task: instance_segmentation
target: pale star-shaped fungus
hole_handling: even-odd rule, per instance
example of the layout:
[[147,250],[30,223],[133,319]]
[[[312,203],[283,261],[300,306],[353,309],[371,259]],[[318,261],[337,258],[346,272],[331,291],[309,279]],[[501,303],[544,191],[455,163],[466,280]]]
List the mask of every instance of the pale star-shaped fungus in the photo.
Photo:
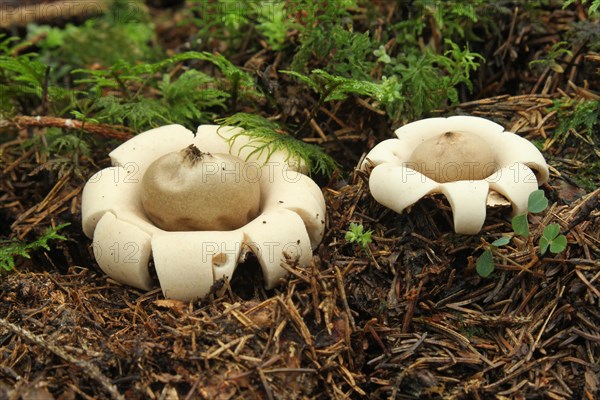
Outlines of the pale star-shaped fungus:
[[502,126],[484,118],[469,116],[455,116],[447,118],[429,118],[407,124],[395,131],[397,139],[388,139],[375,146],[367,155],[361,167],[365,170],[374,165],[369,180],[370,193],[379,203],[399,213],[426,195],[434,193],[443,193],[448,200],[452,209],[455,232],[463,234],[477,234],[485,222],[487,201],[498,193],[510,201],[514,215],[527,212],[528,195],[549,179],[548,167],[540,151],[530,142],[514,133],[505,131]]
[[296,261],[300,265],[307,265],[323,236],[325,220],[325,202],[320,188],[305,173],[305,166],[301,161],[292,159],[283,151],[250,153],[257,148],[247,135],[238,135],[231,144],[227,139],[240,132],[239,128],[205,125],[199,126],[196,135],[179,125],[169,125],[141,133],[109,153],[113,166],[100,171],[91,177],[84,188],[82,198],[82,220],[84,233],[93,240],[94,255],[101,269],[115,281],[149,291],[154,286],[148,263],[153,262],[161,289],[166,298],[192,300],[206,296],[215,281],[225,277],[230,279],[236,267],[251,252],[256,256],[261,267],[266,288],[273,288],[287,273],[280,263]]

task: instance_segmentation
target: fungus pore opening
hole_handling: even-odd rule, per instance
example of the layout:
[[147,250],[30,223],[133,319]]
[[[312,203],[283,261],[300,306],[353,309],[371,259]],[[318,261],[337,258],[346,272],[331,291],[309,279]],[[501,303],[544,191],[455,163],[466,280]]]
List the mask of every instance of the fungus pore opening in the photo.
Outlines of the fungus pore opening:
[[194,166],[203,159],[205,155],[210,156],[212,155],[209,153],[204,153],[194,145],[192,144],[181,151],[185,162],[190,163],[191,166]]

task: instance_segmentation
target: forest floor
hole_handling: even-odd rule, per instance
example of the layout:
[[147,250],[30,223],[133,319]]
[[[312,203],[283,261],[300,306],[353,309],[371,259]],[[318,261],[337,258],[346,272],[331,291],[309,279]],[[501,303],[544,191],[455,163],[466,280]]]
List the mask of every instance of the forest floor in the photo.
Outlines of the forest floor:
[[[81,193],[85,181],[68,174],[41,173],[42,158],[35,148],[21,145],[30,134],[45,130],[43,126],[0,127],[0,238],[29,240],[47,227],[70,222],[61,232],[68,240],[50,242],[52,250],[32,252],[31,259],[19,258],[13,271],[0,276],[0,398],[19,399],[129,398],[168,399],[283,399],[370,398],[413,399],[508,398],[591,399],[600,398],[600,210],[598,124],[589,133],[583,124],[556,135],[564,115],[572,115],[580,102],[600,100],[600,55],[583,46],[561,59],[560,68],[550,65],[536,74],[528,67],[527,58],[562,39],[569,26],[585,17],[580,9],[551,8],[544,14],[546,31],[538,34],[517,6],[502,32],[504,41],[488,52],[473,81],[477,83],[475,93],[462,95],[459,103],[429,112],[429,116],[474,115],[491,119],[509,130],[538,143],[550,167],[550,180],[541,187],[551,203],[543,213],[529,216],[530,236],[496,250],[494,272],[486,279],[477,274],[475,263],[487,243],[513,232],[505,209],[490,210],[481,235],[456,235],[452,228],[452,212],[443,196],[428,196],[400,215],[378,204],[368,193],[368,174],[354,170],[363,155],[379,141],[393,136],[393,126],[381,113],[359,98],[323,107],[303,139],[322,146],[340,162],[342,170],[329,178],[319,177],[328,209],[325,235],[309,266],[287,265],[291,273],[285,283],[270,291],[263,290],[259,266],[251,260],[238,269],[231,281],[218,284],[206,299],[189,303],[165,299],[159,288],[146,293],[114,282],[97,267],[89,240],[81,232]],[[565,251],[541,255],[536,245],[549,223],[557,223],[568,242]],[[84,162],[92,170],[108,166],[107,152],[120,141],[105,139]],[[373,231],[372,242],[363,248],[344,239],[351,221]],[[277,51],[244,56],[263,66],[280,62]],[[188,35],[181,25],[167,41],[173,48]],[[300,95],[296,109],[311,108]],[[296,118],[300,121],[306,113],[298,111]],[[174,11],[154,11],[157,16]]]

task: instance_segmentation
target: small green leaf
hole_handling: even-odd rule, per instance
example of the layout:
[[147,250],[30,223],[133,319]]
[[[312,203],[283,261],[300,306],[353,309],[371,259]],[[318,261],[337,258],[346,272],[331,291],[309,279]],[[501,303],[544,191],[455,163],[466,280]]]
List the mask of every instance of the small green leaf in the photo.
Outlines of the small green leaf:
[[524,237],[529,237],[529,227],[528,223],[527,214],[521,214],[512,218],[511,224],[512,228],[516,235]]
[[549,248],[552,253],[556,254],[561,252],[566,249],[567,241],[565,235],[560,235],[560,224],[554,223],[550,224],[544,228],[542,236],[540,239],[540,251],[542,255],[546,252]]
[[345,239],[351,242],[353,242],[357,240],[357,238],[362,232],[357,234],[354,230],[353,231],[351,226],[351,230],[346,232]]
[[509,243],[511,238],[508,236],[504,236],[500,238],[491,243],[492,246],[498,247],[503,246]]
[[561,65],[554,61],[551,61],[549,65],[549,66],[554,72],[559,73],[559,74],[564,73],[564,69]]
[[385,46],[381,45],[379,48],[373,51],[373,54],[378,57],[377,62],[381,62],[385,64],[388,64],[392,62],[391,58],[386,52]]
[[366,248],[368,244],[372,242],[372,238],[371,236],[373,232],[371,230],[364,232],[364,228],[362,224],[350,223],[350,230],[346,233],[345,238],[348,242],[353,243],[357,243],[361,248]]
[[543,231],[543,237],[547,238],[550,242],[551,241],[557,237],[560,231],[560,226],[556,223],[552,223],[545,227]]
[[368,244],[370,244],[372,241],[372,231],[367,231],[361,236],[358,242],[359,244],[362,248],[366,248]]
[[567,240],[565,235],[560,235],[555,238],[554,238],[550,244],[550,251],[555,254],[557,254],[565,250],[567,245]]
[[476,265],[476,270],[479,275],[484,278],[488,277],[494,270],[495,268],[493,260],[493,256],[491,250],[485,250],[477,260]]
[[541,255],[544,255],[548,249],[551,243],[545,236],[542,236],[540,239],[539,243],[540,251]]
[[536,190],[529,195],[528,202],[528,211],[534,213],[538,213],[544,211],[548,206],[548,199],[546,198],[543,190]]

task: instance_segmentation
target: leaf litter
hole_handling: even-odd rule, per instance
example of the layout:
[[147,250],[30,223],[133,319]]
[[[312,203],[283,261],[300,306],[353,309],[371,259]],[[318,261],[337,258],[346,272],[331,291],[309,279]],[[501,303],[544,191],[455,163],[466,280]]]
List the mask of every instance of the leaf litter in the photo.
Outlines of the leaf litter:
[[[551,180],[543,188],[550,200],[550,208],[530,219],[530,237],[499,248],[494,273],[486,279],[477,275],[475,261],[483,250],[482,236],[491,243],[513,231],[502,209],[490,211],[482,234],[468,237],[453,234],[450,207],[442,196],[427,197],[399,216],[376,203],[368,194],[368,175],[358,171],[346,179],[335,175],[324,187],[328,210],[326,235],[308,268],[283,262],[291,277],[274,291],[264,292],[257,264],[251,259],[239,268],[231,282],[217,282],[208,298],[190,304],[164,299],[158,289],[147,293],[119,285],[104,276],[94,263],[92,245],[75,223],[60,232],[70,238],[47,251],[32,253],[32,260],[21,259],[15,271],[0,279],[0,397],[23,398],[276,399],[298,398],[497,399],[521,398],[590,399],[599,396],[600,378],[600,189],[582,190],[574,179],[587,157],[572,144],[579,132],[570,132],[571,138],[558,140],[551,135],[561,122],[554,107],[556,99],[595,100],[593,91],[554,71],[547,71],[518,95],[494,94],[496,86],[489,85],[489,96],[436,112],[440,115],[467,113],[493,119],[511,130],[541,143],[551,167]],[[44,156],[22,148],[22,137],[0,144],[1,233],[23,239],[48,227],[79,220],[82,181],[65,169],[55,182],[39,165]],[[341,107],[324,110],[314,135],[305,139],[345,155],[366,151],[380,134],[351,127],[358,116]],[[557,224],[568,241],[564,253],[542,255],[535,247],[548,224]],[[513,49],[533,40],[522,31],[510,35],[496,56],[508,59]],[[363,248],[345,239],[351,223],[361,224],[373,239]],[[96,147],[92,158],[81,161],[90,172],[108,164],[106,144]],[[95,124],[88,134],[120,138],[129,131]],[[506,67],[507,80],[518,74],[513,62]],[[368,111],[372,105],[358,100],[354,106]],[[338,128],[319,131],[327,122]],[[353,125],[368,127],[368,118]],[[22,128],[35,128],[24,118]],[[575,59],[570,73],[580,65]],[[592,53],[588,61],[599,63]]]

